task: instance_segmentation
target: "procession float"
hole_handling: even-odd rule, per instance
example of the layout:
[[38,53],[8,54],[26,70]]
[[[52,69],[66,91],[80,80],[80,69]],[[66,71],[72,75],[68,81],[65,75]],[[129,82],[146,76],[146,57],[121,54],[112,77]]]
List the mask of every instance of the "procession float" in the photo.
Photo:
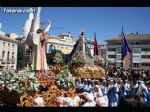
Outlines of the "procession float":
[[23,107],[44,106],[52,107],[50,106],[59,106],[58,102],[56,100],[57,98],[62,96],[65,97],[72,97],[76,95],[76,91],[75,80],[77,78],[91,78],[100,79],[104,77],[105,77],[105,73],[104,69],[99,66],[94,62],[99,62],[98,58],[92,58],[90,54],[90,51],[88,47],[86,42],[86,38],[84,36],[84,32],[81,32],[81,34],[79,38],[72,51],[66,59],[66,64],[63,66],[57,65],[53,66],[51,70],[48,70],[47,62],[46,58],[45,47],[46,35],[49,30],[51,25],[50,21],[48,21],[48,25],[46,29],[41,29],[40,26],[40,16],[41,8],[39,7],[36,14],[35,19],[32,11],[29,13],[29,17],[25,24],[23,28],[24,32],[23,33],[23,41],[31,48],[33,53],[32,62],[32,66],[21,69],[23,70],[16,71],[11,68],[7,67],[5,67],[1,70],[0,75],[0,105],[5,106],[19,106]]
[[87,45],[86,38],[84,36],[84,32],[81,32],[81,34],[79,38],[72,51],[67,58],[66,61],[70,67],[71,71],[71,73],[72,73],[74,77],[79,78],[84,78],[88,79],[86,78],[95,79],[101,79],[105,77],[105,73],[104,69],[99,66],[98,67],[98,62],[100,62],[99,56],[95,55],[94,58],[91,56],[90,49],[88,47],[88,43]]

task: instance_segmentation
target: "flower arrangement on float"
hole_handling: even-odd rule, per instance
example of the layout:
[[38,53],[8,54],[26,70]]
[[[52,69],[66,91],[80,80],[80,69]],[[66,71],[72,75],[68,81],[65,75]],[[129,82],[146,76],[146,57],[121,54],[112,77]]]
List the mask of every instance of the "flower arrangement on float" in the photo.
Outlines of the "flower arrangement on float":
[[69,70],[70,69],[66,68],[62,70],[60,70],[59,74],[56,75],[56,84],[60,90],[68,90],[72,88],[75,84],[75,80],[73,76],[72,78],[72,75]]

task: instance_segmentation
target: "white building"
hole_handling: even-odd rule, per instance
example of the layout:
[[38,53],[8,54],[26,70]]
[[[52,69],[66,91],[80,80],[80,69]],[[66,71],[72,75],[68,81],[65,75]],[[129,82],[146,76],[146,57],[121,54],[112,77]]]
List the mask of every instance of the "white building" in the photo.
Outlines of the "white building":
[[[59,50],[65,54],[69,54],[72,50],[74,45],[75,45],[77,40],[79,39],[77,38],[73,38],[70,34],[70,33],[67,34],[63,33],[58,36],[53,36],[51,35],[47,37],[48,39],[46,43],[46,52],[49,53],[50,53],[52,49],[54,49]],[[94,40],[86,39],[88,40],[86,40],[92,56],[94,55]]]
[[87,39],[88,49],[89,47],[91,55],[93,58],[94,54],[94,40]]
[[17,63],[17,42],[16,40],[9,37],[9,35],[7,35],[3,32],[0,32],[0,65],[1,67],[8,66],[13,68],[16,69]]
[[46,48],[46,53],[50,53],[52,49],[53,50],[56,49],[54,50],[59,50],[65,54],[69,54],[72,50],[74,45],[76,42],[70,34],[68,34],[62,33],[61,35],[57,36],[53,36],[51,35],[47,37]]
[[[133,68],[136,67],[134,68],[138,67],[150,69],[150,34],[143,34],[133,33],[129,33],[131,34],[126,34],[125,37],[126,37],[128,41],[130,46],[131,46],[133,54],[132,58]],[[120,67],[122,65],[121,54],[121,35],[118,36],[110,39],[105,40],[107,43],[108,50],[107,55],[107,66],[113,66]]]

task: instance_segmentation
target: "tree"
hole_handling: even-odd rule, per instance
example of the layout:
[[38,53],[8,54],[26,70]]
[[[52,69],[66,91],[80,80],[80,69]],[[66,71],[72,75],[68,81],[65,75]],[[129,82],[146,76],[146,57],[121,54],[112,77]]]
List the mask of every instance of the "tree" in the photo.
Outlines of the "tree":
[[50,53],[47,53],[47,63],[50,65],[61,64],[65,64],[65,60],[67,56],[68,55],[63,53],[59,50],[54,50]]
[[59,64],[62,63],[62,56],[61,52],[56,52],[55,56],[54,57],[54,62],[55,64]]

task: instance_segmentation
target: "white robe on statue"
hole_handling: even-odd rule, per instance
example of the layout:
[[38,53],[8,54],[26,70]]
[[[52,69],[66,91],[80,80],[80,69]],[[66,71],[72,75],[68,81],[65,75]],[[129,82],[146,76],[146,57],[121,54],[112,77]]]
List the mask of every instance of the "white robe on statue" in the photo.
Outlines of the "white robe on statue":
[[[29,18],[26,22],[24,26],[24,34],[23,32],[25,42],[30,46],[28,47],[32,47],[32,69],[35,70],[46,70],[48,69],[47,64],[46,57],[45,48],[45,44],[44,42],[46,39],[46,34],[49,30],[51,25],[50,21],[48,21],[48,25],[46,29],[44,30],[39,30],[40,28],[40,16],[41,8],[39,7],[37,11],[37,14],[35,19],[33,19],[33,13],[31,13],[29,14]],[[41,41],[42,39],[43,41],[43,47],[42,46]],[[43,64],[42,63],[42,54],[43,56]],[[42,52],[42,48],[43,48],[43,53]],[[41,38],[41,37],[45,37],[45,38]],[[45,36],[43,36],[44,34]],[[42,64],[43,66],[42,68]]]
[[[33,57],[32,62],[33,70],[41,70],[42,68],[42,46],[40,41],[40,37],[42,33],[38,33],[40,34],[33,34],[34,39],[33,44],[34,42],[32,53],[33,51],[33,56],[32,59]],[[45,70],[49,69],[47,67],[46,55],[45,50],[45,43],[44,45],[44,54],[43,52],[44,56],[44,64],[43,69]]]

